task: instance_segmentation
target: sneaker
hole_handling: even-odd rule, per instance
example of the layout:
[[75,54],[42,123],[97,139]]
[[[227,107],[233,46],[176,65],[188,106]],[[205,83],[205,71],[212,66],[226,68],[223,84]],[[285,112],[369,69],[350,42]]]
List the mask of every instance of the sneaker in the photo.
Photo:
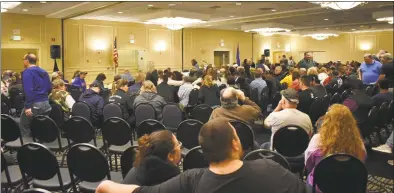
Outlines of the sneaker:
[[385,144],[377,147],[373,147],[372,150],[385,153],[392,154],[392,150],[391,149],[388,145]]

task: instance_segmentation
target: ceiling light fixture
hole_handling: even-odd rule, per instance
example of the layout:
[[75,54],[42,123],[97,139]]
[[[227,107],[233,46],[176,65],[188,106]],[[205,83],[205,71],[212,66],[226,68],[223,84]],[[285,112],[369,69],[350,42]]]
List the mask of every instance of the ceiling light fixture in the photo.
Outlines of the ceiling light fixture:
[[355,31],[357,29],[352,29],[350,30]]
[[231,15],[229,17],[233,18],[235,16]]
[[378,21],[381,22],[388,22],[389,24],[393,24],[393,19],[394,11],[392,10],[388,10],[384,11],[381,11],[372,13],[372,17]]
[[389,23],[389,24],[393,24],[393,17],[385,17],[376,19],[378,21],[385,21]]
[[291,31],[290,29],[294,27],[293,26],[284,24],[276,23],[266,23],[264,24],[253,24],[249,25],[241,26],[241,29],[246,32],[255,32],[261,34],[259,35],[267,36],[271,36],[275,34],[284,34]]
[[205,23],[205,21],[209,19],[209,15],[197,13],[181,11],[179,10],[173,10],[169,9],[167,10],[159,11],[145,15],[139,17],[140,20],[146,24],[152,24],[161,25],[171,30],[178,30],[189,26],[198,24]]
[[327,21],[330,19],[326,18],[323,20]]
[[238,6],[242,5],[242,3],[239,3],[239,2],[235,4]]
[[275,12],[276,12],[276,9],[273,9],[270,11]]
[[314,34],[308,34],[303,36],[306,37],[310,37],[317,40],[323,40],[327,39],[332,36],[333,37],[338,37],[338,34],[328,33],[316,33]]
[[155,5],[149,4],[148,7],[153,7]]
[[21,4],[21,2],[1,2],[1,12],[5,12],[9,10],[10,9],[12,9]]
[[365,4],[365,2],[334,2],[330,2],[326,1],[328,2],[312,2],[310,3],[318,4],[322,7],[327,8],[329,8],[337,10],[346,10],[351,9],[357,6]]
[[204,22],[198,19],[194,19],[181,17],[164,17],[155,19],[148,20],[149,25],[150,24],[155,24],[164,26],[169,29],[174,30],[178,30],[183,28],[186,26],[199,23],[204,23]]
[[170,4],[167,6],[175,6],[177,4]]
[[119,12],[117,13],[122,14],[124,12]]
[[27,12],[29,10],[27,9],[22,9],[22,11]]

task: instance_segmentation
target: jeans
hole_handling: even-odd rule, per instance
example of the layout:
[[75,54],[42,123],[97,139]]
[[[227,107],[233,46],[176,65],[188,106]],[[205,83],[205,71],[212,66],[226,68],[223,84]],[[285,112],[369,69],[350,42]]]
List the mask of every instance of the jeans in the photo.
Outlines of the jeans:
[[25,113],[25,107],[22,111],[20,119],[20,127],[22,136],[27,137],[31,137],[31,130],[30,125],[33,118],[33,117],[34,116],[40,115],[49,115],[51,111],[51,107],[48,101],[43,101],[45,102],[41,102],[33,103],[31,110],[33,115],[33,116],[31,116],[27,116]]
[[393,146],[393,136],[394,130],[390,135],[386,142],[386,146],[387,144],[391,149]]

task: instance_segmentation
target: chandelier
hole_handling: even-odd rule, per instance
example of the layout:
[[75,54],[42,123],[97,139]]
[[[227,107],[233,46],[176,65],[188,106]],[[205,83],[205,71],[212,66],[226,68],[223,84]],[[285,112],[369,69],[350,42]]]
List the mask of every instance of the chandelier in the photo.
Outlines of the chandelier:
[[306,37],[310,37],[317,40],[323,40],[328,39],[331,35],[332,37],[336,37],[339,35],[332,33],[316,33],[314,34],[308,34],[303,36]]
[[359,5],[362,5],[366,3],[364,2],[310,2],[312,3],[321,5],[321,7],[330,8],[337,10],[344,10],[351,9]]
[[290,32],[292,30],[281,28],[256,28],[258,29],[246,30],[244,31],[247,32],[256,32],[260,34],[260,35],[267,36],[271,36],[275,34],[282,34],[286,32]]
[[199,19],[195,19],[180,17],[161,17],[163,18],[151,19],[144,23],[148,24],[152,24],[161,25],[171,30],[178,30],[190,25],[202,23],[206,22]]
[[9,10],[7,9],[12,9],[21,4],[21,2],[1,2],[1,12],[5,12]]
[[393,17],[384,17],[382,18],[378,18],[375,20],[380,21],[385,21],[389,23],[389,24],[393,24]]

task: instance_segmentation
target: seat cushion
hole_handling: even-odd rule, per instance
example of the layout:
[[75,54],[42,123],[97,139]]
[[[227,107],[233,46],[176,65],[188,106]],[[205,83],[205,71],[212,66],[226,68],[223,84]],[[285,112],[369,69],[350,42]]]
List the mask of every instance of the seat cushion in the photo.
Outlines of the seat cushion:
[[[21,172],[18,165],[11,165],[13,166],[8,166],[8,169],[10,177],[11,183],[13,186],[18,184],[22,182],[22,177]],[[7,180],[6,176],[5,171],[3,171],[1,177],[1,183],[2,187],[7,186]]]
[[[55,141],[48,143],[41,143],[44,145],[48,147],[49,149],[54,151],[55,150],[59,150],[60,148],[59,149],[59,144],[58,140],[55,140]],[[61,149],[63,149],[63,150],[67,148],[68,147],[68,143],[66,138],[60,138],[61,144]]]
[[109,151],[115,153],[119,153],[119,154],[124,152],[127,148],[131,147],[131,144],[129,143],[125,144],[127,145],[119,146],[112,145],[109,147]]
[[[54,191],[61,190],[60,183],[59,185],[58,175],[54,175],[51,179],[47,180],[38,180],[34,179],[33,182],[33,187],[36,188],[42,188],[50,191]],[[62,179],[64,188],[67,189],[71,187],[71,181],[69,171],[67,168],[60,168],[60,172]]]
[[[17,149],[21,147],[22,146],[20,140],[21,139],[17,139],[17,140],[11,142],[7,142],[5,145],[6,148],[11,149]],[[24,137],[23,138],[23,143],[25,144],[29,142],[33,142],[33,139],[32,138]]]
[[[94,193],[97,187],[101,182],[102,181],[96,182],[89,182],[83,181],[79,184],[79,188],[81,192],[88,193]],[[122,176],[121,172],[110,172],[111,177],[111,181],[113,181],[119,183],[122,181]]]

